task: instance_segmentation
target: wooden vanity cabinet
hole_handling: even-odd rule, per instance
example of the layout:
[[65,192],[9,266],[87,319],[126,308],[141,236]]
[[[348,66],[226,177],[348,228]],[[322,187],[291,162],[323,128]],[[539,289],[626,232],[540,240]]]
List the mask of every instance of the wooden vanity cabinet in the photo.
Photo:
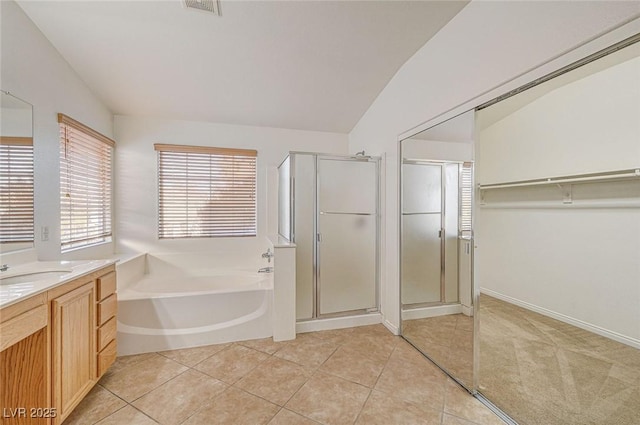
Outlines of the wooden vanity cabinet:
[[[83,277],[67,282],[44,293],[33,296],[0,310],[0,401],[2,408],[0,424],[32,424],[57,425],[62,423],[98,381],[116,358],[116,311],[117,307],[115,266],[110,265]],[[13,409],[25,408],[25,413]]]
[[[52,421],[54,425],[61,424],[98,381],[115,359],[116,355],[116,316],[117,303],[116,294],[116,275],[114,266],[108,266],[89,275],[72,281],[49,292],[50,306],[51,352],[52,366],[51,370],[52,396],[52,406],[57,409],[57,415]],[[107,361],[103,360],[106,343],[112,345],[112,354]],[[109,326],[104,325],[111,319]]]
[[116,355],[116,326],[117,322],[116,318],[117,306],[116,281],[116,276],[115,272],[110,272],[98,278],[96,282],[97,288],[97,371],[97,379],[103,375],[111,364],[115,361]]
[[[0,315],[0,424],[7,425],[39,424],[46,425],[50,423],[50,418],[34,418],[30,416],[31,410],[50,405],[49,366],[48,333],[48,311],[46,294],[39,294],[18,303],[2,309]],[[17,368],[16,365],[25,365]]]
[[81,286],[51,301],[51,319],[53,406],[57,408],[57,418],[66,418],[74,408],[95,384],[96,376],[96,351],[95,312],[96,307],[95,296],[95,285],[93,281],[89,281]]

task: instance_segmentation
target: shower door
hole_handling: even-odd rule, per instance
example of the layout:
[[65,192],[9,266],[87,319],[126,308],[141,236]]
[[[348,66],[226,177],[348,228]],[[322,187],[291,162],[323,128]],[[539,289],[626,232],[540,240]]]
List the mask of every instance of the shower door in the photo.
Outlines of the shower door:
[[402,260],[401,264],[402,282],[402,305],[416,305],[439,302],[444,299],[442,280],[443,238],[443,215],[442,166],[417,163],[405,162],[402,166],[403,179],[402,194]]
[[377,161],[366,159],[339,159],[318,157],[318,231],[317,236],[318,248],[318,286],[317,307],[319,316],[348,312],[377,309],[377,223],[378,165]]

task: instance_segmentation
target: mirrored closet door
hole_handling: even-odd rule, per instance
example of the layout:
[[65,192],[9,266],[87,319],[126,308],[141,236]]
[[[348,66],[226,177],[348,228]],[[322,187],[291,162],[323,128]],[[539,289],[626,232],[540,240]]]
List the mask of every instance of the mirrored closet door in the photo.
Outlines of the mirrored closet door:
[[424,354],[467,388],[473,390],[474,327],[473,323],[471,214],[472,210],[472,152],[474,113],[471,111],[401,141],[402,162],[401,167],[401,271],[402,336]]
[[483,105],[477,113],[476,176],[479,184],[476,220],[476,282],[479,292],[479,355],[478,392],[521,425],[640,425],[640,42],[623,48],[618,47],[586,60],[578,67],[499,102]]

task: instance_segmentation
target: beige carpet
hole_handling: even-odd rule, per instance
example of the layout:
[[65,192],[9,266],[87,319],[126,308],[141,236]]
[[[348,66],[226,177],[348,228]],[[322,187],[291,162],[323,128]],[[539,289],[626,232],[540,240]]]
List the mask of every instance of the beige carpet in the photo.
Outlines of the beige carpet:
[[480,302],[480,349],[479,380],[480,392],[522,425],[640,425],[640,351],[629,346],[482,294]]
[[[479,391],[521,425],[640,425],[640,350],[631,347],[483,294],[480,300],[480,332]],[[472,382],[472,362],[473,356],[472,319],[463,315],[457,314],[424,319],[403,321],[403,336],[440,366],[469,386]]]

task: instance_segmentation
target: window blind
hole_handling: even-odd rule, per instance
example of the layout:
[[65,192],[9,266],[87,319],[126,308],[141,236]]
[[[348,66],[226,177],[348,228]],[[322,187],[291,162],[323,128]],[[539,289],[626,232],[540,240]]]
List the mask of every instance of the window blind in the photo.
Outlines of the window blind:
[[472,222],[473,200],[473,163],[465,163],[462,165],[460,191],[460,228],[461,236],[472,236]]
[[60,176],[61,198],[61,247],[63,252],[72,249],[107,241],[112,236],[112,168],[114,141],[65,115],[59,113],[58,118],[60,126]]
[[155,149],[158,153],[158,230],[159,238],[232,237],[255,236],[257,232],[256,193],[256,169],[257,151],[251,150],[159,144],[154,144]]
[[33,164],[33,150],[32,137],[0,137],[0,243],[16,243],[33,242],[34,236],[34,187]]

